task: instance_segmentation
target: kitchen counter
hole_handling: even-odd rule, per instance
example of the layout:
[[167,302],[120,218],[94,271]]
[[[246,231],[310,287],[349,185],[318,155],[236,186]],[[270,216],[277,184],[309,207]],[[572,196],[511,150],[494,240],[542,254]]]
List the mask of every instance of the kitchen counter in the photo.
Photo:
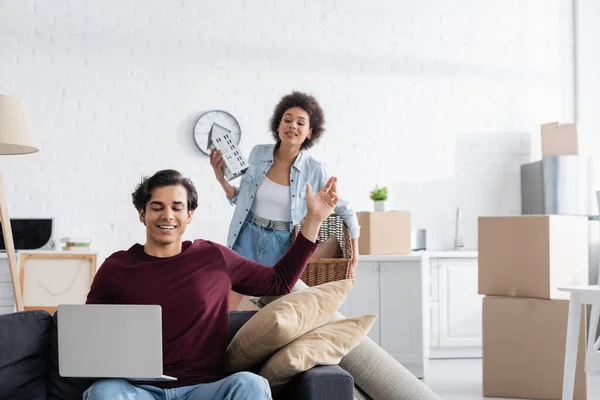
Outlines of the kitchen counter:
[[446,251],[442,250],[429,250],[425,251],[417,251],[406,254],[376,255],[359,255],[359,261],[399,261],[403,260],[407,261],[414,260],[418,260],[425,257],[428,258],[478,258],[478,250],[450,250]]

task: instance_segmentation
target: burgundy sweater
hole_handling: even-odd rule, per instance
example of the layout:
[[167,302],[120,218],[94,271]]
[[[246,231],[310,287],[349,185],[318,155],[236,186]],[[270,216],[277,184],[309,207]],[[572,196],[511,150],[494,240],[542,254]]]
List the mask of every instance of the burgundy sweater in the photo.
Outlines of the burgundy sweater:
[[287,294],[291,291],[318,245],[300,235],[278,263],[272,268],[248,260],[224,246],[206,240],[184,241],[180,255],[164,258],[156,258],[145,253],[142,245],[136,244],[126,251],[119,251],[107,258],[95,275],[87,300],[87,304],[159,304],[162,308],[162,325],[164,374],[178,378],[173,382],[148,383],[163,388],[169,388],[216,381],[225,377],[226,350],[228,337],[229,299],[230,290],[254,296]]

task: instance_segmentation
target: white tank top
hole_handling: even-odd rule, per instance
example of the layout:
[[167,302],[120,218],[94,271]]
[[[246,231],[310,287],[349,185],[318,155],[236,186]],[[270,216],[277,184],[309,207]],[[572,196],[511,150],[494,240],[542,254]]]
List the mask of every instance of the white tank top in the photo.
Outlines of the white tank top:
[[271,181],[265,176],[262,182],[259,186],[256,192],[254,201],[250,211],[259,217],[275,221],[283,221],[287,222],[291,221],[291,194],[290,187],[281,185]]

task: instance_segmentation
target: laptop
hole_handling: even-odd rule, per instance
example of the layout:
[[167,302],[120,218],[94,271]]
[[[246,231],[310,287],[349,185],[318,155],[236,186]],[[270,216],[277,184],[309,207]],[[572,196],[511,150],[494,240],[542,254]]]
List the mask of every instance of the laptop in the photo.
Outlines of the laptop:
[[121,378],[131,380],[156,381],[173,381],[177,378],[163,375],[162,342],[162,320],[161,307],[157,305],[59,305],[57,318],[58,330],[58,346],[59,374],[64,377],[99,378]]

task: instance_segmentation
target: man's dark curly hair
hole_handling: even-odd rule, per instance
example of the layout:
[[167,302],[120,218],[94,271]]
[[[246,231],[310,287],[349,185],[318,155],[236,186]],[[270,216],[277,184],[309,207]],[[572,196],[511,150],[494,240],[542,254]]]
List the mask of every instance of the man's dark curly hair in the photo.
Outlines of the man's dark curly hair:
[[317,100],[311,95],[294,90],[291,94],[284,96],[276,106],[270,121],[270,128],[276,142],[279,143],[280,141],[279,135],[277,130],[284,114],[286,110],[295,107],[299,107],[306,111],[309,116],[309,126],[312,130],[312,134],[311,138],[304,141],[301,147],[303,149],[307,149],[313,146],[320,138],[324,132],[324,126],[325,120],[323,110]]
[[135,190],[132,194],[132,198],[133,204],[138,211],[141,210],[145,211],[147,203],[151,200],[151,194],[153,189],[159,187],[178,185],[182,185],[187,191],[187,207],[188,211],[192,211],[196,209],[198,205],[198,195],[195,187],[191,180],[183,177],[181,173],[175,170],[168,169],[159,171],[150,177],[143,177],[140,183],[136,186]]

